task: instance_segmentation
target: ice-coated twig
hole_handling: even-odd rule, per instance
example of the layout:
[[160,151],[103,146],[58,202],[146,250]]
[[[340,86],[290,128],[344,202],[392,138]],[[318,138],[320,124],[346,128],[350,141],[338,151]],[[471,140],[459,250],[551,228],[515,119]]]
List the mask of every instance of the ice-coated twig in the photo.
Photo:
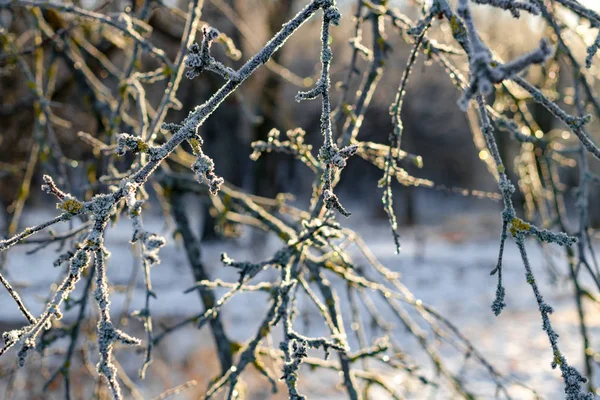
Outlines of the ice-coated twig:
[[[341,86],[340,102],[332,114],[330,94],[332,64],[329,29],[340,17],[333,0],[314,0],[301,10],[260,51],[237,70],[225,66],[210,55],[211,44],[220,39],[215,29],[205,26],[201,44],[194,44],[202,0],[191,2],[175,63],[168,60],[146,39],[148,17],[155,6],[182,17],[182,12],[160,2],[147,2],[125,14],[103,14],[68,5],[24,0],[0,2],[0,8],[36,6],[75,16],[92,29],[113,26],[104,32],[108,40],[116,32],[128,39],[128,54],[123,75],[86,36],[69,27],[54,33],[38,8],[32,7],[36,36],[47,35],[53,45],[48,57],[36,57],[36,75],[23,68],[44,116],[51,120],[51,93],[40,80],[45,58],[63,57],[67,65],[80,64],[73,72],[76,81],[91,94],[95,115],[109,134],[103,142],[100,136],[84,135],[107,174],[81,191],[61,190],[48,175],[43,189],[56,197],[63,215],[1,242],[0,251],[16,244],[53,243],[49,238],[25,240],[27,236],[77,215],[83,226],[52,237],[71,247],[60,254],[54,265],[67,267],[67,275],[48,300],[46,309],[38,319],[29,313],[1,274],[0,279],[31,325],[4,333],[5,345],[0,355],[17,344],[20,364],[35,346],[42,352],[62,336],[71,339],[64,362],[45,386],[62,374],[69,397],[69,370],[93,281],[100,315],[98,336],[101,359],[98,367],[116,399],[123,397],[118,381],[135,396],[136,388],[111,355],[115,342],[139,343],[119,330],[110,320],[107,253],[102,242],[108,223],[125,211],[133,223],[132,241],[138,246],[144,271],[145,303],[134,315],[142,319],[147,339],[141,376],[152,360],[153,347],[174,331],[194,323],[199,327],[210,324],[222,370],[206,391],[206,399],[226,389],[226,399],[238,396],[246,368],[254,365],[275,391],[281,376],[291,398],[302,399],[302,368],[324,368],[337,372],[350,400],[374,395],[370,388],[377,385],[394,398],[402,398],[400,391],[369,367],[381,365],[428,388],[444,384],[457,396],[472,397],[470,384],[445,363],[445,345],[483,369],[503,397],[510,398],[509,388],[519,382],[498,372],[452,322],[413,296],[399,280],[401,276],[386,269],[370,254],[357,234],[336,224],[332,208],[347,216],[334,190],[349,157],[356,154],[381,170],[404,185],[422,186],[504,201],[498,260],[493,272],[499,275],[492,309],[497,316],[506,305],[502,266],[505,242],[513,237],[521,251],[527,279],[539,304],[543,325],[562,373],[568,399],[590,398],[580,389],[584,379],[561,355],[549,317],[550,310],[537,288],[525,250],[525,238],[562,245],[569,259],[586,353],[592,354],[585,331],[584,313],[587,289],[580,276],[589,272],[597,283],[598,268],[586,259],[594,255],[586,220],[589,194],[585,184],[593,181],[583,149],[600,154],[584,126],[583,93],[592,108],[599,110],[586,74],[560,35],[570,28],[541,1],[472,0],[519,15],[521,11],[540,13],[557,37],[542,41],[537,49],[508,63],[496,62],[476,31],[466,0],[461,1],[456,16],[446,0],[433,0],[429,9],[423,6],[416,22],[390,7],[389,1],[357,1],[351,61]],[[284,152],[306,164],[316,174],[314,202],[308,212],[289,205],[286,195],[271,200],[249,195],[216,177],[215,160],[206,155],[199,129],[203,122],[308,19],[323,10],[321,34],[321,77],[312,89],[298,94],[299,101],[321,97],[321,129],[324,140],[317,157],[306,142],[302,128],[288,130],[285,139],[274,129],[266,141],[253,142],[253,159],[265,152]],[[410,175],[402,168],[409,162],[421,167],[423,159],[401,150],[402,127],[400,117],[408,77],[419,50],[440,63],[467,103],[476,99],[481,128],[479,146],[489,158],[487,165],[498,182],[500,194],[450,188]],[[173,216],[197,284],[191,289],[203,300],[203,310],[154,335],[150,310],[154,293],[150,277],[150,265],[159,261],[158,252],[166,240],[144,229],[141,217],[149,183],[157,194],[165,211]],[[268,231],[283,241],[279,252],[261,262],[235,261],[225,255],[223,263],[240,271],[240,279],[230,283],[208,277],[201,260],[200,243],[191,230],[184,199],[186,194],[208,198],[223,232],[245,226]],[[392,108],[394,127],[389,145],[360,140],[367,109],[386,68],[395,67],[385,58],[390,49],[385,30],[389,21],[405,41],[414,45]],[[263,320],[244,345],[229,340],[219,317],[234,296],[259,292],[271,297]],[[190,78],[208,69],[228,80],[212,97],[194,109],[181,123],[163,124],[168,110],[182,107],[176,96],[185,67]],[[572,116],[547,93],[564,94],[556,78],[530,84],[524,70],[551,57],[547,66],[556,77],[565,63],[576,72],[574,77],[578,117]],[[578,155],[581,170],[577,209],[581,225],[575,235],[566,228],[562,189],[557,165],[573,164],[572,155]],[[525,219],[518,218],[511,200],[514,189],[498,150],[495,133],[516,139],[521,150],[516,172],[527,201]],[[543,105],[572,130],[582,143],[575,154],[572,145],[539,128],[528,110],[531,99]],[[396,340],[394,322],[402,325],[433,364],[433,375],[410,364]],[[322,336],[310,336],[294,321],[304,301],[315,308],[328,332]],[[104,94],[110,90],[100,82],[78,52],[83,51],[121,82],[118,95]],[[456,43],[441,43],[447,37],[428,38],[428,27],[438,19],[447,19]],[[97,276],[90,275],[80,300],[71,299],[75,286],[93,257]],[[556,0],[554,6],[560,4],[596,25],[597,16],[573,0]],[[346,336],[346,308],[337,295],[345,289],[350,299],[351,327],[358,340],[358,349]],[[159,82],[167,87],[155,111],[144,87]],[[74,326],[54,322],[77,303],[80,314]],[[144,51],[157,57],[162,66],[142,70],[139,61]],[[306,356],[310,347],[337,354],[337,362]],[[385,321],[371,296],[379,296],[395,318]],[[468,71],[462,71],[448,55],[469,55]],[[272,330],[282,327],[281,351],[270,347]],[[278,281],[264,282],[257,273],[266,269],[278,271]],[[498,107],[486,104],[482,94],[495,90]],[[372,28],[372,44],[363,43],[361,31],[366,25]],[[113,158],[107,151],[132,152],[136,157]],[[363,75],[356,92],[350,91],[353,75]],[[105,194],[89,198],[89,190],[103,191],[105,183],[112,185]],[[191,165],[203,187],[195,183],[191,173],[178,168]],[[513,82],[527,90],[532,98],[514,92]],[[592,377],[591,356],[586,356],[586,374]],[[537,205],[541,217],[539,227],[532,223]],[[368,64],[364,74],[357,60],[363,56]],[[187,141],[195,157],[179,147]],[[353,245],[367,261],[353,257]],[[359,324],[371,321],[373,334]],[[21,66],[28,66],[21,54],[15,53]],[[52,140],[52,123],[47,123],[47,137]],[[30,164],[37,161],[37,152],[30,153]],[[552,55],[550,43],[557,44],[558,51]],[[390,340],[378,342],[383,332]],[[158,397],[175,394],[177,388]],[[469,72],[470,84],[462,76]],[[215,289],[225,292],[217,298]],[[264,363],[265,356],[276,363]]]
[[237,72],[231,68],[225,66],[220,62],[216,60],[211,56],[210,51],[212,44],[219,36],[220,32],[214,28],[207,26],[202,27],[203,39],[200,45],[194,43],[190,46],[188,55],[185,61],[185,66],[190,69],[186,73],[186,77],[189,79],[193,79],[199,75],[205,70],[208,70],[216,73],[228,80],[238,81],[240,78]]
[[585,60],[585,64],[588,69],[592,66],[593,60],[600,47],[600,33],[598,33],[592,45],[590,45],[587,49],[587,55]]
[[33,227],[29,227],[25,229],[21,232],[8,239],[0,241],[0,251],[3,251],[14,245],[18,243],[22,240],[57,223],[67,221],[71,219],[72,213],[66,212],[50,220],[40,224]]
[[288,387],[289,396],[290,400],[306,400],[305,396],[299,394],[296,388],[297,377],[297,372],[304,358],[308,357],[307,348],[307,343],[294,340],[290,342],[292,349],[289,348],[289,343],[282,343],[281,348],[285,355],[285,361],[283,369],[283,375],[281,379],[285,380]]
[[27,308],[21,299],[17,292],[10,284],[0,272],[0,282],[6,289],[17,305],[18,308],[28,321],[30,324],[34,324],[36,322],[35,318]]
[[167,390],[152,399],[153,400],[165,400],[173,396],[180,394],[189,389],[194,387],[199,383],[195,380],[190,380],[190,381]]
[[299,159],[309,167],[315,173],[319,172],[320,165],[318,161],[312,154],[312,145],[304,143],[305,133],[300,127],[286,132],[288,140],[280,141],[280,133],[277,129],[273,129],[269,132],[267,141],[256,141],[251,144],[253,151],[250,157],[253,160],[257,160],[263,153],[276,152],[280,152],[289,154]]
[[134,40],[141,46],[152,54],[160,59],[164,63],[169,66],[172,64],[163,51],[155,47],[137,32],[130,17],[126,13],[119,14],[117,18],[107,16],[103,14],[81,8],[74,5],[48,1],[22,0],[0,0],[0,9],[10,7],[20,6],[23,7],[38,7],[43,10],[48,9],[69,13],[100,22],[113,27]]
[[492,58],[492,55],[489,49],[480,38],[475,26],[468,4],[470,0],[460,0],[457,10],[458,15],[463,18],[468,34],[468,42],[470,70],[469,68],[470,78],[469,86],[464,92],[459,101],[459,105],[461,109],[466,110],[471,99],[479,93],[486,95],[492,92],[494,85],[511,78],[531,65],[543,63],[550,55],[552,50],[546,40],[542,39],[538,48],[530,53],[525,55],[520,58],[505,64],[500,64]]
[[160,263],[158,255],[159,250],[166,243],[165,239],[144,229],[141,214],[144,201],[136,199],[136,186],[127,181],[126,186],[127,194],[125,200],[133,226],[132,244],[139,243],[139,253],[144,274],[144,280],[146,292],[145,299],[145,305],[143,309],[135,311],[132,315],[139,318],[143,321],[147,341],[144,361],[139,371],[140,378],[144,380],[146,370],[152,361],[153,327],[150,306],[150,297],[157,298],[152,288],[150,269],[152,265]]
[[520,17],[520,11],[525,11],[531,14],[535,15],[539,15],[540,11],[536,5],[526,2],[515,0],[471,0],[477,4],[488,5],[502,9],[510,11],[513,17],[518,18]]
[[333,55],[329,45],[330,39],[330,26],[339,24],[341,15],[333,0],[322,0],[323,14],[321,34],[321,58],[322,72],[316,87],[307,92],[301,92],[297,94],[296,101],[311,100],[321,95],[321,133],[325,140],[319,151],[319,159],[325,167],[322,173],[322,199],[327,209],[332,209],[347,217],[351,214],[343,207],[333,189],[334,169],[343,169],[346,165],[346,159],[355,154],[357,146],[351,145],[340,148],[334,143],[331,119],[331,110],[329,90],[331,85],[330,80],[330,66]]
[[94,294],[100,315],[100,319],[97,325],[98,347],[99,347],[100,359],[97,365],[98,372],[105,377],[115,399],[122,399],[121,389],[116,377],[117,371],[113,361],[113,356],[112,352],[114,343],[121,343],[129,345],[138,345],[142,342],[138,339],[130,336],[124,332],[116,328],[112,322],[110,315],[109,287],[106,272],[106,266],[104,260],[104,249],[101,247],[94,252],[96,276],[96,288]]
[[554,330],[551,324],[549,316],[554,310],[544,300],[540,292],[532,272],[526,252],[525,248],[524,235],[517,233],[516,242],[520,252],[526,272],[526,277],[527,281],[531,286],[538,304],[542,319],[542,325],[543,329],[546,333],[553,350],[553,359],[551,365],[553,369],[558,366],[562,374],[563,380],[565,384],[564,392],[567,400],[592,400],[595,396],[591,393],[583,393],[580,385],[588,382],[587,378],[581,375],[575,368],[568,364],[566,359],[558,347],[558,335]]
[[200,148],[199,152],[198,157],[195,162],[192,166],[192,169],[196,175],[197,180],[201,183],[204,183],[208,185],[211,194],[216,195],[224,181],[223,178],[217,176],[214,172],[214,161],[209,157],[205,154],[204,154]]
[[574,12],[578,15],[589,20],[592,26],[596,27],[600,25],[600,14],[591,9],[584,6],[576,0],[555,0],[556,3],[558,3]]
[[587,150],[599,160],[600,160],[600,149],[585,132],[582,128],[591,121],[591,115],[575,116],[570,115],[567,113],[554,102],[549,99],[538,89],[525,80],[519,77],[515,77],[513,80],[530,93],[535,101],[543,106],[557,118],[563,122],[578,138]]
[[490,151],[496,162],[499,169],[500,181],[499,186],[504,195],[505,203],[505,208],[503,212],[503,227],[500,253],[496,269],[499,275],[499,281],[495,300],[492,306],[494,312],[497,316],[505,305],[504,300],[505,290],[501,282],[501,259],[507,227],[510,223],[510,231],[513,236],[519,249],[526,273],[526,280],[531,286],[537,301],[542,318],[543,328],[547,335],[554,353],[552,367],[560,366],[565,386],[565,391],[568,400],[577,400],[592,399],[594,394],[581,392],[581,383],[587,383],[587,378],[583,377],[575,368],[569,365],[558,347],[558,336],[553,329],[549,319],[552,309],[543,299],[536,282],[530,266],[525,247],[525,236],[531,234],[537,236],[539,240],[566,246],[572,245],[577,240],[563,233],[554,233],[539,229],[523,221],[515,216],[515,211],[512,204],[511,195],[514,189],[506,177],[498,149],[493,136],[493,129],[489,123],[485,106],[485,102],[481,94],[477,98],[483,131]]
[[[393,130],[390,132],[389,139],[390,150],[385,160],[384,175],[378,185],[383,188],[382,202],[392,231],[396,252],[399,253],[401,247],[397,221],[393,207],[392,176],[396,169],[396,163],[399,162],[399,158],[403,129],[401,114],[404,99],[409,76],[415,63],[426,33],[430,25],[433,12],[429,12],[426,18],[427,22],[420,31],[407,61],[395,99],[390,108],[390,113],[392,117]],[[397,158],[393,158],[394,149],[398,155]]]

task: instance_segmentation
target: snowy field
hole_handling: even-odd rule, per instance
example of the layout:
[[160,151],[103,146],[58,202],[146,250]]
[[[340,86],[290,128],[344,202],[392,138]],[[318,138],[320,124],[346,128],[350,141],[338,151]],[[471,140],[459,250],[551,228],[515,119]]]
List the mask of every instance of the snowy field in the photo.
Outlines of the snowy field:
[[[498,318],[489,310],[495,294],[496,278],[489,275],[496,262],[499,230],[495,214],[472,217],[457,217],[437,227],[416,227],[402,232],[403,253],[395,256],[388,226],[383,223],[374,226],[354,216],[347,222],[360,233],[380,261],[392,270],[401,273],[403,283],[423,302],[434,307],[458,327],[500,372],[511,375],[535,390],[545,399],[564,399],[559,371],[551,369],[552,353],[546,336],[541,328],[541,320],[515,245],[509,240],[504,264],[507,308]],[[201,390],[219,370],[207,326],[200,331],[190,327],[173,334],[156,349],[156,355],[164,360],[151,364],[146,382],[138,381],[136,372],[144,356],[129,350],[116,349],[116,357],[139,387],[143,398],[151,398],[165,389],[192,379],[197,379]],[[153,287],[159,297],[150,303],[157,333],[161,323],[169,324],[203,311],[197,293],[182,293],[193,285],[194,280],[182,247],[176,244],[160,219],[146,219],[145,226],[166,235],[169,243],[161,251],[162,264],[152,268]],[[583,363],[578,320],[573,298],[573,288],[562,279],[566,271],[560,247],[550,247],[559,275],[554,283],[540,247],[531,240],[528,246],[533,269],[547,302],[556,309],[551,319],[560,337],[560,347],[570,363],[582,371]],[[52,247],[28,256],[26,246],[11,250],[7,260],[8,278],[34,313],[40,313],[53,284],[61,280],[63,271],[52,267],[56,253]],[[126,295],[116,290],[111,294],[113,318],[126,311],[130,312],[143,306],[144,294],[143,273],[136,264],[128,241],[130,237],[129,221],[124,220],[107,232],[106,246],[112,253],[109,263],[109,278],[112,285],[122,289],[135,279],[134,294],[128,307]],[[247,235],[236,241],[203,245],[203,260],[211,276],[234,282],[237,278],[236,270],[221,266],[219,259],[223,251],[236,260],[260,261],[279,245],[274,239],[260,248]],[[258,294],[241,294],[224,307],[222,315],[226,330],[232,340],[244,341],[255,331],[268,305],[268,297]],[[309,369],[303,369],[299,389],[311,399],[344,399],[344,392],[334,386],[340,381],[336,374],[320,373],[311,375]],[[244,379],[250,399],[285,398],[285,387],[281,384],[279,393],[274,397],[266,380],[251,368]],[[4,289],[0,291],[0,326],[3,330],[20,326],[25,321]],[[409,399],[449,398],[448,394],[417,386],[408,385],[396,375],[387,378]],[[305,309],[300,302],[299,331],[313,335],[326,334],[322,326],[310,323],[319,320],[315,310]],[[398,327],[398,337],[407,354],[418,363],[427,366],[428,361],[414,340]],[[482,398],[494,398],[494,385],[475,373],[470,376],[470,389]],[[30,366],[17,374],[15,393],[29,381],[28,375],[40,367],[39,357],[34,356],[29,359]],[[600,337],[600,311],[589,309],[588,322],[593,346]],[[464,362],[462,355],[448,353],[448,364],[459,369]],[[531,393],[514,386],[512,393],[517,400],[533,398]],[[141,325],[133,322],[124,330],[144,338]],[[45,219],[45,213],[28,214],[27,224],[34,224]],[[7,367],[13,362],[15,354],[13,350],[0,359],[0,365]],[[269,271],[259,276],[264,280],[276,280],[275,271]],[[382,307],[382,317],[394,323],[393,317]],[[179,398],[197,398],[191,389]],[[388,398],[385,393],[373,392],[379,400]],[[272,337],[274,347],[278,345],[278,337]],[[340,297],[345,301],[346,297],[340,287]]]

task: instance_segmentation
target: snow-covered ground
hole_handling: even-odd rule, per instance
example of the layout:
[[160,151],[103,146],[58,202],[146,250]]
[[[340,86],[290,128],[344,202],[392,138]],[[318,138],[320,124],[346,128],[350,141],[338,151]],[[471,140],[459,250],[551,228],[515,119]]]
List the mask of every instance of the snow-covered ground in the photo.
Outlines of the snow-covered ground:
[[[504,263],[507,308],[498,318],[489,310],[495,294],[496,278],[489,275],[497,258],[499,229],[496,214],[454,218],[440,226],[416,227],[402,233],[403,253],[395,256],[388,226],[384,223],[367,223],[359,217],[349,219],[348,223],[358,231],[381,262],[392,270],[401,273],[403,283],[420,299],[438,310],[458,327],[500,372],[513,375],[547,399],[564,399],[560,373],[550,368],[552,353],[541,325],[540,315],[515,246],[509,240]],[[175,333],[156,350],[156,356],[164,361],[152,363],[146,383],[137,381],[145,399],[157,394],[163,389],[194,378],[203,388],[219,369],[208,328],[198,331],[191,327]],[[194,283],[184,250],[169,236],[168,245],[161,250],[162,264],[152,268],[153,287],[159,297],[151,303],[157,333],[161,322],[168,324],[203,311],[197,293],[182,293]],[[532,241],[528,245],[532,266],[547,302],[556,309],[550,318],[560,336],[560,347],[570,363],[583,370],[582,348],[572,286],[560,280],[552,284],[540,247]],[[10,251],[7,261],[8,278],[34,313],[42,312],[44,299],[62,276],[62,270],[51,267],[57,254],[52,247],[31,255],[24,254],[28,248],[20,247]],[[223,250],[236,260],[260,261],[278,247],[275,239],[258,248],[248,235],[236,241],[203,245],[203,260],[211,276],[234,282],[237,278],[236,270],[222,266],[218,259]],[[227,332],[232,340],[245,341],[260,322],[268,304],[266,295],[241,294],[225,307],[222,315]],[[135,261],[128,242],[130,235],[129,222],[125,220],[108,231],[106,245],[112,253],[109,263],[109,278],[112,285],[122,289],[130,282]],[[335,374],[319,373],[318,378],[305,369],[300,380],[300,390],[315,399],[345,398],[344,393],[334,387],[339,378]],[[0,290],[0,327],[15,327],[25,322],[5,290]],[[252,398],[271,398],[268,382],[253,371],[245,380]],[[416,343],[399,327],[397,336],[408,354],[419,363],[427,364],[427,359]],[[143,275],[140,269],[137,273],[135,290],[128,311],[142,308],[144,296]],[[134,378],[143,356],[130,352],[125,357],[116,350],[117,357]],[[600,337],[600,311],[589,309],[588,322],[593,345],[597,345]],[[484,377],[468,386],[483,398],[494,398],[493,385]],[[449,398],[442,392],[436,394],[420,386],[406,394],[409,399]],[[126,295],[115,290],[112,294],[112,314],[117,318],[126,303]],[[145,219],[146,227],[156,232],[164,232],[165,226],[161,219]],[[325,334],[320,324],[309,324],[317,313],[308,309],[308,328],[311,334]],[[463,357],[447,352],[449,366],[462,366]],[[26,223],[33,224],[44,220],[48,214],[30,213]],[[515,399],[527,399],[533,396],[514,387]],[[124,329],[144,337],[139,326],[133,323]],[[382,316],[393,323],[393,315],[382,307]],[[563,250],[553,246],[551,250],[559,261]],[[399,387],[405,384],[389,375],[390,382]],[[261,275],[263,279],[275,279],[274,271]],[[5,365],[14,354],[11,350],[0,363]],[[386,394],[377,392],[377,399],[387,399]],[[285,398],[283,385],[277,398]],[[21,377],[17,384],[24,385],[28,379]],[[564,273],[564,261],[556,265]],[[186,393],[193,399],[194,391]]]

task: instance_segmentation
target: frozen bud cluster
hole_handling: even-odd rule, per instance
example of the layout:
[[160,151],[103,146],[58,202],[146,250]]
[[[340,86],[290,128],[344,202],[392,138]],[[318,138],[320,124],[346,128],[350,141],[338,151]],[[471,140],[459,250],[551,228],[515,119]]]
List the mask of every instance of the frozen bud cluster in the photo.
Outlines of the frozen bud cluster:
[[323,196],[325,203],[327,209],[332,209],[337,211],[345,217],[348,217],[352,214],[346,210],[342,205],[337,196],[333,192],[333,191],[329,189],[325,189],[323,192]]
[[24,331],[16,329],[14,330],[7,331],[3,333],[2,337],[5,343],[6,344],[13,343],[17,342],[20,338],[23,332]]
[[115,150],[115,153],[120,156],[126,155],[127,151],[131,151],[135,153],[143,153],[149,151],[149,145],[144,142],[139,136],[131,135],[126,133],[118,134],[117,141],[117,146]]
[[498,285],[496,292],[496,296],[495,299],[492,304],[491,308],[495,316],[498,316],[506,306],[505,299],[505,289],[502,285]]
[[71,259],[70,264],[70,272],[73,274],[79,274],[82,270],[86,269],[90,261],[89,252],[80,248]]
[[42,191],[43,191],[50,194],[54,194],[59,200],[63,200],[67,195],[67,194],[60,190],[56,185],[53,179],[48,175],[44,175],[43,178],[44,183],[41,187]]
[[[566,400],[593,400],[595,396],[591,393],[583,393],[580,386],[587,383],[588,379],[580,374],[573,366],[567,365],[563,367],[564,363],[561,363],[561,370],[563,378],[565,382],[565,387],[564,391],[566,395]],[[554,361],[552,364],[553,368],[557,367]]]
[[232,267],[239,269],[239,275],[240,273],[239,281],[241,282],[247,277],[251,277],[263,269],[268,263],[254,263],[243,261],[245,262],[237,262],[229,257],[226,253],[221,253],[221,261],[224,265]]
[[161,262],[158,255],[160,248],[166,244],[166,241],[164,237],[149,233],[144,233],[141,238],[144,245],[144,249],[143,256],[150,264],[157,264]]
[[212,159],[204,154],[200,154],[192,167],[192,169],[196,175],[197,179],[200,183],[205,183],[208,185],[210,193],[213,195],[216,195],[224,181],[223,178],[217,176],[214,172],[214,163]]
[[329,165],[333,165],[339,168],[344,168],[346,165],[346,160],[350,157],[355,154],[358,148],[358,145],[350,145],[339,149],[335,143],[330,145],[321,147],[319,153],[319,157],[322,162]]
[[339,23],[341,18],[341,14],[338,8],[334,6],[329,6],[331,7],[326,8],[324,12],[324,20],[336,26],[340,24]]
[[289,398],[295,400],[304,400],[307,398],[299,394],[296,389],[297,378],[297,372],[304,358],[308,357],[306,341],[299,341],[294,339],[291,342],[291,352],[289,348],[290,342],[285,341],[280,344],[280,348],[284,351],[287,359],[283,367],[283,375],[281,379],[287,382],[289,393]]
[[91,200],[84,203],[84,211],[92,216],[94,220],[100,221],[108,219],[112,213],[114,209],[115,203],[115,199],[113,195],[109,194],[101,194],[93,196]]
[[224,66],[221,62],[215,60],[210,53],[210,49],[214,40],[220,35],[219,31],[214,28],[205,25],[202,29],[203,37],[202,44],[194,43],[190,46],[188,55],[185,60],[185,66],[190,69],[186,73],[186,77],[189,79],[193,79],[199,75],[205,70],[209,70],[218,74],[228,80],[239,80],[239,75],[236,71],[229,67]]

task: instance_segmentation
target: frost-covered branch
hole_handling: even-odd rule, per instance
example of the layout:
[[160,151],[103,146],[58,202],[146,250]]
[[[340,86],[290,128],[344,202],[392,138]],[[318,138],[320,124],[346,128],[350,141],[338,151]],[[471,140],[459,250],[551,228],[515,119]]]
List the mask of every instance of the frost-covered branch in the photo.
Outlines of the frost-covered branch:
[[[521,383],[496,369],[456,325],[416,297],[402,284],[400,275],[387,269],[369,252],[359,235],[336,222],[337,213],[350,216],[338,198],[337,185],[350,157],[354,155],[383,171],[383,204],[390,220],[397,251],[400,247],[393,205],[392,180],[406,186],[419,186],[502,202],[499,252],[492,274],[498,277],[492,311],[499,318],[510,290],[503,278],[504,249],[513,238],[521,256],[527,283],[531,286],[553,354],[552,366],[561,370],[567,399],[589,399],[581,385],[587,381],[565,358],[550,319],[552,309],[541,294],[526,251],[526,238],[540,245],[559,244],[568,259],[586,357],[586,375],[593,377],[593,344],[585,315],[587,301],[595,301],[582,276],[600,288],[600,273],[595,260],[588,210],[592,205],[589,184],[596,181],[585,152],[600,158],[586,107],[600,114],[590,75],[580,64],[561,34],[571,29],[553,9],[559,6],[598,27],[599,16],[576,1],[459,0],[456,10],[445,0],[435,0],[420,7],[414,22],[384,1],[357,1],[354,15],[350,59],[339,86],[341,93],[331,91],[334,68],[331,28],[344,20],[334,0],[311,0],[256,53],[237,69],[225,65],[211,53],[213,43],[221,42],[234,60],[240,56],[233,42],[208,25],[201,28],[202,42],[194,43],[200,21],[202,1],[191,2],[174,62],[150,41],[150,16],[158,8],[181,19],[184,13],[160,2],[143,2],[123,12],[103,13],[103,5],[92,11],[70,4],[26,0],[0,1],[0,8],[28,15],[35,46],[30,53],[18,48],[29,36],[4,35],[2,46],[22,71],[34,100],[37,149],[30,152],[23,188],[29,188],[36,164],[45,171],[43,190],[56,198],[59,216],[0,241],[0,252],[17,245],[61,245],[55,264],[64,274],[38,317],[29,310],[5,274],[0,280],[29,325],[3,333],[2,355],[15,346],[20,366],[35,347],[42,353],[62,337],[70,340],[62,364],[45,384],[47,388],[60,376],[65,377],[66,395],[70,396],[69,372],[86,316],[87,299],[93,292],[98,310],[97,335],[99,360],[96,368],[117,400],[136,390],[112,354],[118,344],[141,345],[111,319],[109,274],[112,262],[104,242],[110,223],[125,214],[132,222],[131,240],[144,275],[144,304],[131,315],[140,319],[146,334],[139,376],[154,368],[155,349],[174,332],[191,325],[211,328],[221,369],[204,394],[205,399],[227,390],[226,399],[239,396],[247,368],[253,365],[274,391],[284,385],[290,398],[305,399],[303,369],[318,368],[336,371],[349,399],[374,396],[371,387],[378,386],[395,399],[404,395],[379,369],[406,377],[425,388],[444,386],[456,397],[474,398],[470,383],[448,363],[446,347],[465,358],[464,368],[480,367],[504,398],[511,398],[511,387]],[[306,164],[314,175],[312,203],[306,211],[290,204],[287,194],[268,199],[248,194],[217,176],[219,166],[231,161],[211,154],[202,137],[204,122],[247,80],[308,20],[320,14],[320,75],[313,87],[297,94],[296,101],[319,99],[322,142],[317,153],[309,143],[311,133],[299,127],[286,130],[285,137],[275,125],[266,139],[250,144],[254,161],[266,153],[279,152]],[[406,86],[421,52],[439,64],[462,95],[458,103],[468,114],[476,147],[498,185],[498,193],[450,187],[408,173],[408,164],[421,168],[426,158],[403,151],[402,105],[411,98]],[[203,307],[163,328],[151,311],[157,301],[151,267],[159,263],[159,252],[168,240],[144,227],[142,217],[147,200],[155,195],[175,222],[174,235],[181,240],[196,283],[185,293],[198,293]],[[86,91],[99,128],[79,136],[98,161],[83,188],[71,187],[64,163],[68,161],[56,143],[55,126],[63,122],[53,113],[52,93],[56,78],[42,74],[47,64],[55,67],[60,56],[76,83]],[[230,282],[212,278],[203,262],[200,239],[193,230],[186,196],[202,197],[210,206],[220,233],[234,235],[243,227],[263,230],[282,240],[277,251],[255,262],[222,255],[222,264],[240,274]],[[481,38],[469,4],[485,5],[500,13],[541,15],[554,35],[546,35],[537,48],[505,63]],[[397,68],[388,59],[390,26],[412,47],[390,108],[393,127],[387,144],[363,140],[367,112],[386,70]],[[231,339],[224,318],[233,297],[260,294],[268,296],[263,318],[242,344]],[[163,123],[169,110],[183,107],[177,95],[183,76],[200,79],[208,69],[226,80],[219,89],[178,123]],[[498,134],[513,139],[520,153],[514,168],[525,200],[524,217],[513,201],[516,191],[498,145]],[[576,206],[578,230],[570,230],[561,167],[580,167]],[[542,130],[530,109],[534,102],[544,107],[579,140],[576,146],[554,132]],[[417,367],[405,353],[394,324],[400,325],[432,366],[433,372]],[[298,322],[299,304],[311,306],[326,332],[319,336],[309,335]],[[91,29],[126,54],[122,67],[106,57],[85,31]],[[82,224],[43,238],[29,238],[55,224],[77,220]],[[572,81],[576,107],[569,106],[561,83],[566,68]],[[97,63],[116,84],[113,94],[88,64]],[[151,99],[147,87],[161,82],[166,86],[159,99]],[[72,326],[58,320],[76,304],[78,313]],[[547,67],[539,81],[530,80],[528,70],[535,65]],[[157,396],[163,399],[195,384],[189,381]],[[588,48],[587,67],[594,62],[599,38]],[[239,20],[230,7],[213,1],[233,21]],[[141,55],[153,55],[152,66],[141,68]],[[280,76],[294,82],[291,72],[277,65]],[[47,139],[52,157],[48,163],[42,145]],[[361,33],[371,28],[371,43],[366,42]],[[273,272],[273,281],[262,280],[263,271]],[[309,356],[310,349],[322,350],[322,357]],[[27,54],[33,54],[35,68],[30,70]],[[393,318],[382,317],[381,304]],[[26,197],[20,196],[18,209],[23,209]],[[53,25],[71,24],[55,31]],[[84,292],[72,300],[78,287]],[[41,10],[49,11],[55,23]]]

